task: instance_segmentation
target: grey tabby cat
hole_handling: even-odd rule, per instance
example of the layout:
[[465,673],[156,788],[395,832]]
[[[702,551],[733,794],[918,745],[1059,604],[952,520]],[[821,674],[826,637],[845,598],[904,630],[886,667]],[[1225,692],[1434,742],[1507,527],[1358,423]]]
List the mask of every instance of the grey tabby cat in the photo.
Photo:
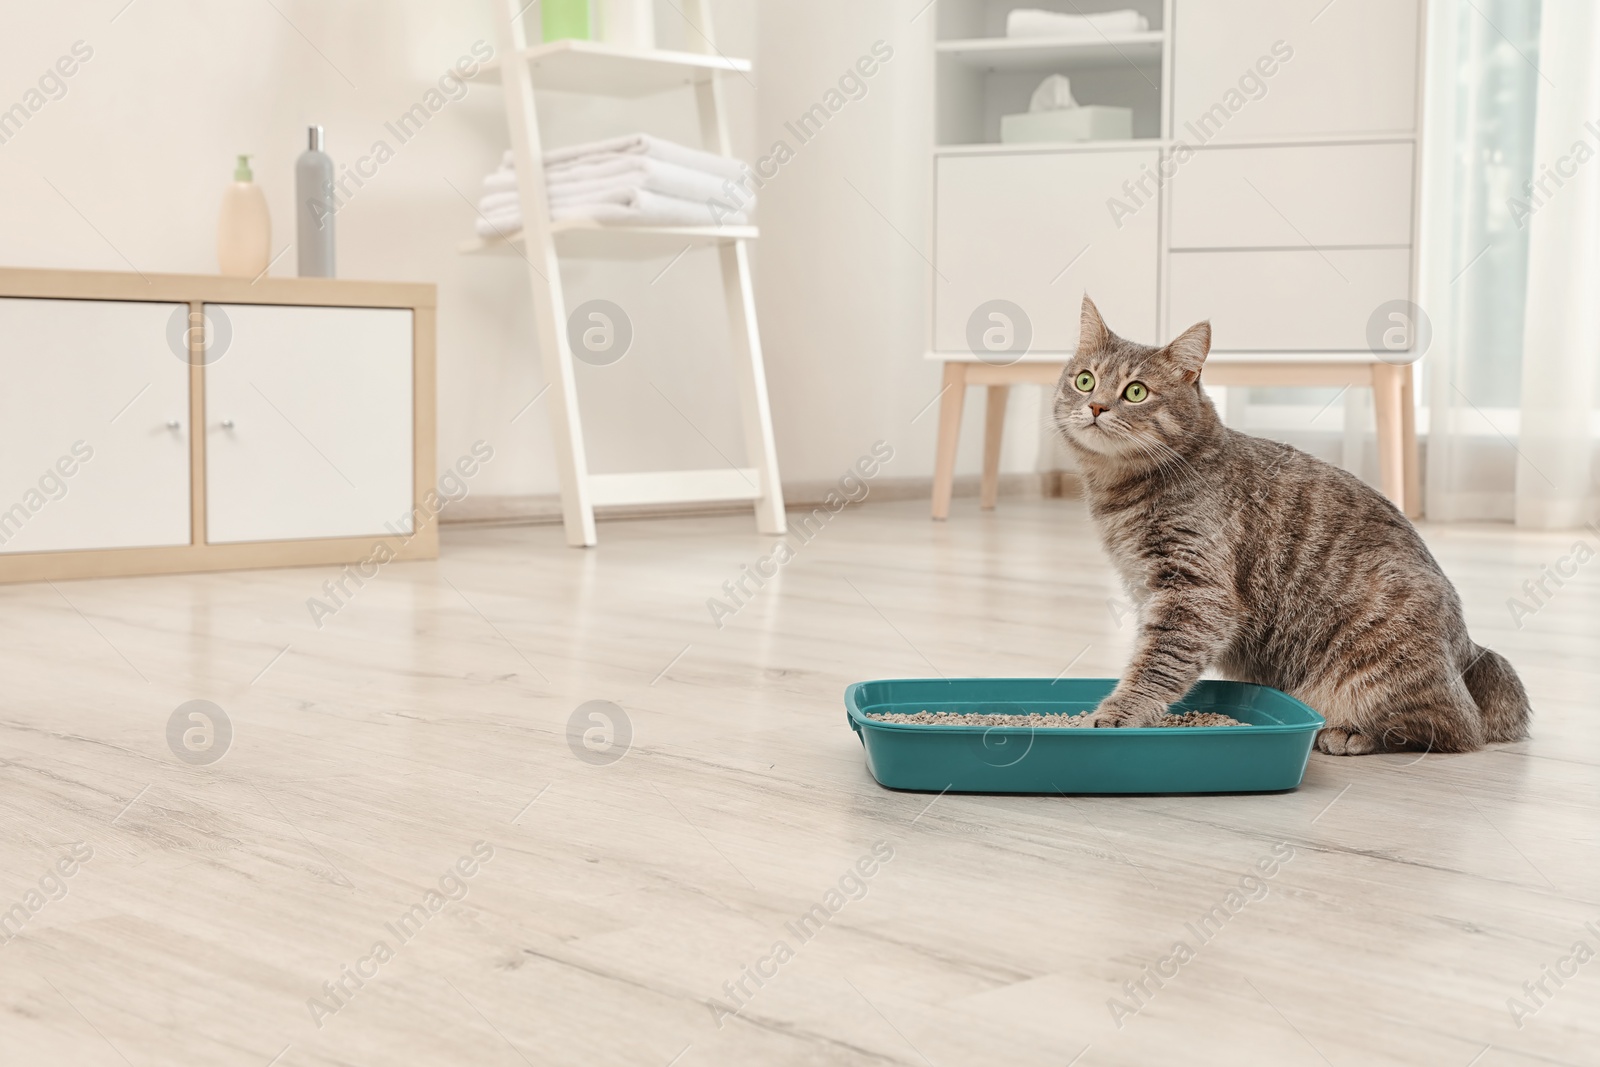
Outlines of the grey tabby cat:
[[1316,747],[1336,756],[1409,749],[1459,752],[1526,737],[1531,708],[1519,677],[1503,657],[1474,643],[1467,632],[1458,595],[1408,520],[1390,502],[1359,479],[1294,448],[1227,429],[1199,384],[1210,345],[1210,323],[1197,324],[1160,350],[1125,340],[1109,332],[1093,302],[1084,297],[1079,348],[1062,375],[1054,401],[1054,421],[1079,461],[1093,518],[1140,616],[1137,646],[1125,676],[1096,711],[1096,726],[1147,726],[1213,666],[1228,678],[1280,688],[1318,710],[1328,722]]

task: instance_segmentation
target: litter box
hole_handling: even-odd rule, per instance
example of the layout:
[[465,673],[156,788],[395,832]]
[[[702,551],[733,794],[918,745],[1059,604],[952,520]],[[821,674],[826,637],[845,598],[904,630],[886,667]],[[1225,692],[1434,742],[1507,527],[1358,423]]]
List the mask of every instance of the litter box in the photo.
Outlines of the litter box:
[[1274,688],[1235,682],[1202,680],[1171,711],[1218,711],[1246,724],[1242,726],[1121,728],[1111,729],[1013,726],[983,727],[888,723],[867,718],[866,713],[958,712],[987,714],[1078,713],[1092,710],[1116,686],[1116,679],[885,679],[852,684],[844,694],[849,722],[862,741],[869,771],[880,784],[890,789],[938,792],[1076,794],[1161,794],[1289,791],[1300,785],[1314,739],[1326,721],[1312,708]]

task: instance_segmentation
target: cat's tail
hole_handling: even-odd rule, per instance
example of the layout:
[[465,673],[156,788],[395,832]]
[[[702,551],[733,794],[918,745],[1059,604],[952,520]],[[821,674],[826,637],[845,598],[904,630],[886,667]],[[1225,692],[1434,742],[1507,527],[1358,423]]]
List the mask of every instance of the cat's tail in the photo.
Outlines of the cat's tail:
[[1516,672],[1502,655],[1481,646],[1475,646],[1476,650],[1463,675],[1463,680],[1483,716],[1486,740],[1492,742],[1517,741],[1528,737],[1528,725],[1532,712],[1527,694]]

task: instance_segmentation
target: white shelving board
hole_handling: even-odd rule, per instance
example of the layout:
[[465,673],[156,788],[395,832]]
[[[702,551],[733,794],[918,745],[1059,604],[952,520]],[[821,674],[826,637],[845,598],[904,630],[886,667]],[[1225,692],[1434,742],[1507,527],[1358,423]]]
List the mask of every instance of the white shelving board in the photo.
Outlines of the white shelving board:
[[1159,30],[1091,38],[979,38],[937,41],[936,48],[938,54],[975,69],[987,71],[1046,71],[1071,68],[1086,69],[1124,65],[1155,66],[1161,63],[1165,34]]
[[[706,53],[630,49],[594,41],[562,40],[523,49],[520,54],[530,71],[535,89],[626,98],[645,96],[683,86],[705,83],[720,73],[747,73],[753,68],[749,60]],[[483,65],[483,75],[493,82],[502,77],[501,61],[495,60]]]
[[[572,258],[645,259],[678,254],[686,248],[757,238],[760,230],[752,226],[690,227],[602,225],[591,220],[563,220],[551,224],[551,232],[563,256]],[[461,243],[457,250],[463,254],[490,254],[517,255],[523,252],[526,242],[523,231],[519,230],[504,236],[478,237]]]
[[1100,152],[1134,148],[1169,148],[1173,142],[1154,137],[1117,140],[1069,142],[1012,142],[936,145],[933,150],[934,156],[1047,154],[1078,152]]

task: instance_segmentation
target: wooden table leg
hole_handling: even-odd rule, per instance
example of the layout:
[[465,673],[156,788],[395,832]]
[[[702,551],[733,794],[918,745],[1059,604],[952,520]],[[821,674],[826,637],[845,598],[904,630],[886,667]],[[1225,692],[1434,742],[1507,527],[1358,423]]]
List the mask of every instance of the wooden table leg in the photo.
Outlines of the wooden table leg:
[[1403,511],[1406,507],[1406,480],[1403,411],[1404,379],[1409,373],[1409,368],[1376,363],[1371,370],[1376,422],[1380,484],[1385,495]]
[[955,467],[966,390],[967,366],[964,362],[949,361],[944,364],[943,385],[941,397],[932,504],[932,518],[942,521],[948,517],[953,490]]
[[1010,387],[1004,384],[996,385],[987,386],[987,404],[985,420],[985,439],[981,491],[981,509],[992,509],[996,506],[998,494],[999,470],[1006,411]]
[[1408,364],[1400,368],[1402,377],[1401,392],[1401,427],[1405,503],[1402,510],[1411,518],[1420,518],[1423,511],[1417,436],[1416,432],[1414,388],[1415,373],[1414,365]]

